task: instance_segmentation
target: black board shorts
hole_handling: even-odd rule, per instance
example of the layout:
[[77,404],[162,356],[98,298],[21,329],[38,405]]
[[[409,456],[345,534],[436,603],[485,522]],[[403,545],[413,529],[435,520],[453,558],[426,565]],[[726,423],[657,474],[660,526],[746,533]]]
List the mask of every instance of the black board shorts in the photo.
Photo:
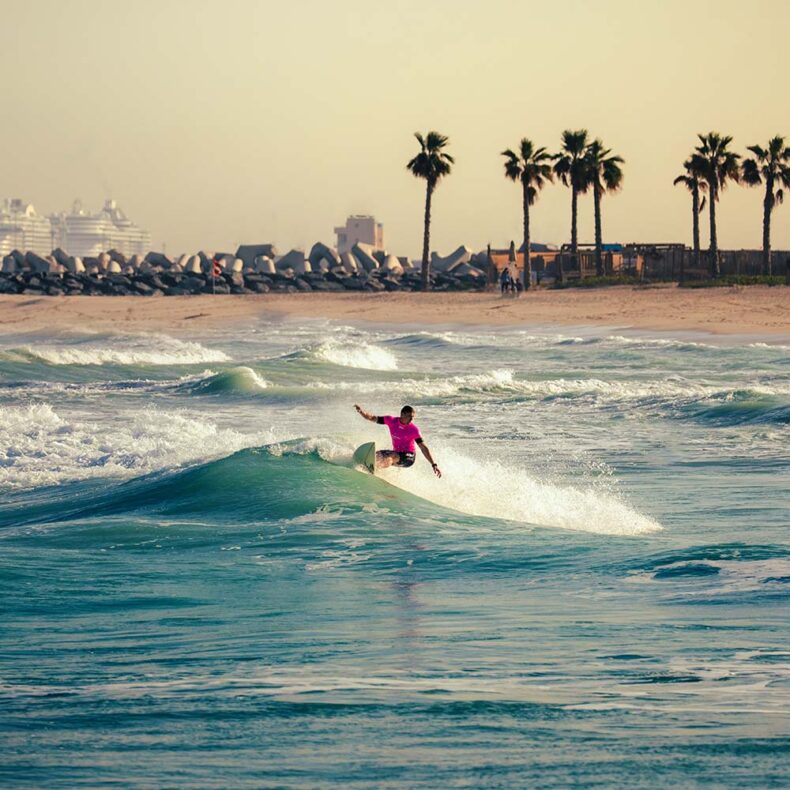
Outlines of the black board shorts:
[[402,452],[391,450],[381,451],[386,457],[396,457],[395,466],[407,468],[413,465],[416,457],[415,453],[407,452]]

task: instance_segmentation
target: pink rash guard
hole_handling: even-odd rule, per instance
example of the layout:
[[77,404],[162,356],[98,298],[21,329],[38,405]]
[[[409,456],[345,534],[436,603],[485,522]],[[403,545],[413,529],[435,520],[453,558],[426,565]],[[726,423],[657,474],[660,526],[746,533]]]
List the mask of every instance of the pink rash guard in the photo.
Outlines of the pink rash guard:
[[415,453],[416,451],[415,442],[423,442],[419,428],[412,422],[404,425],[397,416],[386,416],[379,417],[377,421],[387,426],[390,432],[394,451],[400,452]]

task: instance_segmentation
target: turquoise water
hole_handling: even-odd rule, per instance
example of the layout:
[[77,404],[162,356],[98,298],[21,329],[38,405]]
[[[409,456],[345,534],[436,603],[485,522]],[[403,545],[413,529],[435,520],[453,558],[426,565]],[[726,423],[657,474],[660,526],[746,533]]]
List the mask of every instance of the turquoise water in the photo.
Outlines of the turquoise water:
[[[259,322],[241,331],[180,338],[157,335],[4,336],[0,348],[0,781],[8,787],[392,787],[787,787],[790,738],[790,545],[787,540],[790,418],[790,347],[749,339],[636,335],[612,330],[474,330],[364,329],[318,321]],[[351,468],[351,453],[362,441],[386,441],[386,432],[355,415],[354,402],[375,413],[393,413],[407,401],[445,475],[437,481],[424,461],[374,478]]]

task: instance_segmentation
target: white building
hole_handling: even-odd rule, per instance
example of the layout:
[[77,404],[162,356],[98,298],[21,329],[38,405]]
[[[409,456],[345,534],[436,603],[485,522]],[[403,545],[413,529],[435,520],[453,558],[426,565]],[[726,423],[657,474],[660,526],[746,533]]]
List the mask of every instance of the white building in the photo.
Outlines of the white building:
[[32,205],[16,198],[4,200],[0,209],[0,258],[8,254],[14,249],[24,252],[31,251],[43,256],[49,253],[53,247],[53,235],[51,223],[48,218],[39,216]]
[[150,234],[130,221],[113,200],[106,200],[101,211],[96,214],[91,214],[83,209],[81,202],[76,200],[70,214],[62,213],[51,217],[56,244],[69,254],[81,257],[94,257],[113,248],[127,256],[136,254],[145,255],[150,248]]
[[341,254],[349,252],[356,242],[360,242],[371,245],[376,249],[384,249],[383,225],[376,222],[374,216],[360,215],[353,215],[348,217],[345,226],[334,228],[337,236],[337,251]]

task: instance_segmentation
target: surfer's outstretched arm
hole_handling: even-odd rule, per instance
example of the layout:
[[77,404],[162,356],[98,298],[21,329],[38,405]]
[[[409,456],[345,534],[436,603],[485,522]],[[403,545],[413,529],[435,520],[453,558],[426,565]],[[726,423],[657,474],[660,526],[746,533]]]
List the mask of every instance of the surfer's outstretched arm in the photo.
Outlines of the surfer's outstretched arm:
[[442,478],[442,473],[438,466],[434,461],[430,452],[427,446],[424,442],[420,441],[417,446],[419,447],[423,455],[426,459],[431,465],[434,473],[437,477]]
[[377,416],[370,413],[366,412],[357,404],[355,404],[354,407],[357,412],[365,419],[372,422],[377,422]]

